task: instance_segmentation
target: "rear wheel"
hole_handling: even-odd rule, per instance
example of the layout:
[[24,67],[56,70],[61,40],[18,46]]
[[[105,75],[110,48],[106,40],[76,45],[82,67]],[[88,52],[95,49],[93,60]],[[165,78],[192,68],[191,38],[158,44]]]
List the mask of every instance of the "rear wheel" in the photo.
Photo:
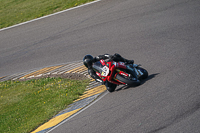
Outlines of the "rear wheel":
[[145,68],[138,67],[137,69],[139,69],[143,74],[140,78],[139,76],[139,80],[144,79],[146,79],[148,77],[148,73],[147,70],[143,69]]
[[125,77],[119,74],[117,74],[116,77],[116,79],[128,85],[132,86],[134,86],[132,85],[137,86],[141,84],[139,80],[134,80],[127,77]]

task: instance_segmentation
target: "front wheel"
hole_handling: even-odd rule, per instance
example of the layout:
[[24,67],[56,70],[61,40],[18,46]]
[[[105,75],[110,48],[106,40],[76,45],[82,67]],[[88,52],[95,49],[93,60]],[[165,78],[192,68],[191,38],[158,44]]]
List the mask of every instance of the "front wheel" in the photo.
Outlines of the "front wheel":
[[116,84],[111,83],[107,81],[106,81],[105,85],[108,91],[111,92],[115,91],[115,90],[117,86]]

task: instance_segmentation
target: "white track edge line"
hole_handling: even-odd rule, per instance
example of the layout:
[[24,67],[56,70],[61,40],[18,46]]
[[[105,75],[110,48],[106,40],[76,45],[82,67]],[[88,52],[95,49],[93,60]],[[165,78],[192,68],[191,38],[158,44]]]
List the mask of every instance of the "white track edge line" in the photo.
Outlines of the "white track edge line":
[[102,0],[96,0],[85,4],[70,8],[62,11],[58,12],[48,15],[38,18],[28,21],[21,23],[8,27],[1,29],[0,28],[0,32],[5,30],[9,29],[22,25],[36,21],[42,19],[52,16],[62,13],[68,11],[78,8],[92,4],[98,2]]
[[106,95],[108,94],[108,92],[107,90],[104,94],[95,100],[90,104],[76,113],[71,116],[60,123],[52,128],[45,133],[48,133],[52,131],[58,127],[66,122],[77,115],[85,110],[94,104]]

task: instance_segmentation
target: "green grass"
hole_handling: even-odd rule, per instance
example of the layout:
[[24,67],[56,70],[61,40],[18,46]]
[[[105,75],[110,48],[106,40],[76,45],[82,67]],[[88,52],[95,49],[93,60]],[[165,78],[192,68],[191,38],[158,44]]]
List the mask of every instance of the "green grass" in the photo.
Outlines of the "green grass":
[[95,0],[0,0],[0,28],[4,28],[10,26],[23,22],[37,18],[50,14],[66,9],[83,4]]
[[85,89],[89,82],[89,80],[74,80],[58,78],[45,78],[41,79],[24,81],[8,81],[0,82],[0,131],[3,133],[7,132],[12,133],[20,133],[29,132],[35,129],[40,125],[44,123],[60,111],[65,108],[81,95],[82,95]]

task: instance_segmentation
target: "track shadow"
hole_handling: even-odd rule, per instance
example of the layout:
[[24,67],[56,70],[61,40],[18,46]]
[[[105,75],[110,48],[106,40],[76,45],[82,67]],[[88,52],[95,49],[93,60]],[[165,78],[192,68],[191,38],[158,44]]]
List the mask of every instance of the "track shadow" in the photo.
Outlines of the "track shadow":
[[159,74],[161,73],[155,73],[157,74],[153,74],[149,75],[147,79],[141,80],[141,85],[145,83],[145,82],[154,78]]
[[[143,84],[149,80],[150,80],[156,77],[156,75],[160,74],[158,73],[154,74],[152,74],[148,76],[149,77],[143,80],[141,80],[141,86]],[[136,86],[128,86],[124,85],[119,88],[114,91],[118,91],[130,88],[131,87],[138,87]]]

